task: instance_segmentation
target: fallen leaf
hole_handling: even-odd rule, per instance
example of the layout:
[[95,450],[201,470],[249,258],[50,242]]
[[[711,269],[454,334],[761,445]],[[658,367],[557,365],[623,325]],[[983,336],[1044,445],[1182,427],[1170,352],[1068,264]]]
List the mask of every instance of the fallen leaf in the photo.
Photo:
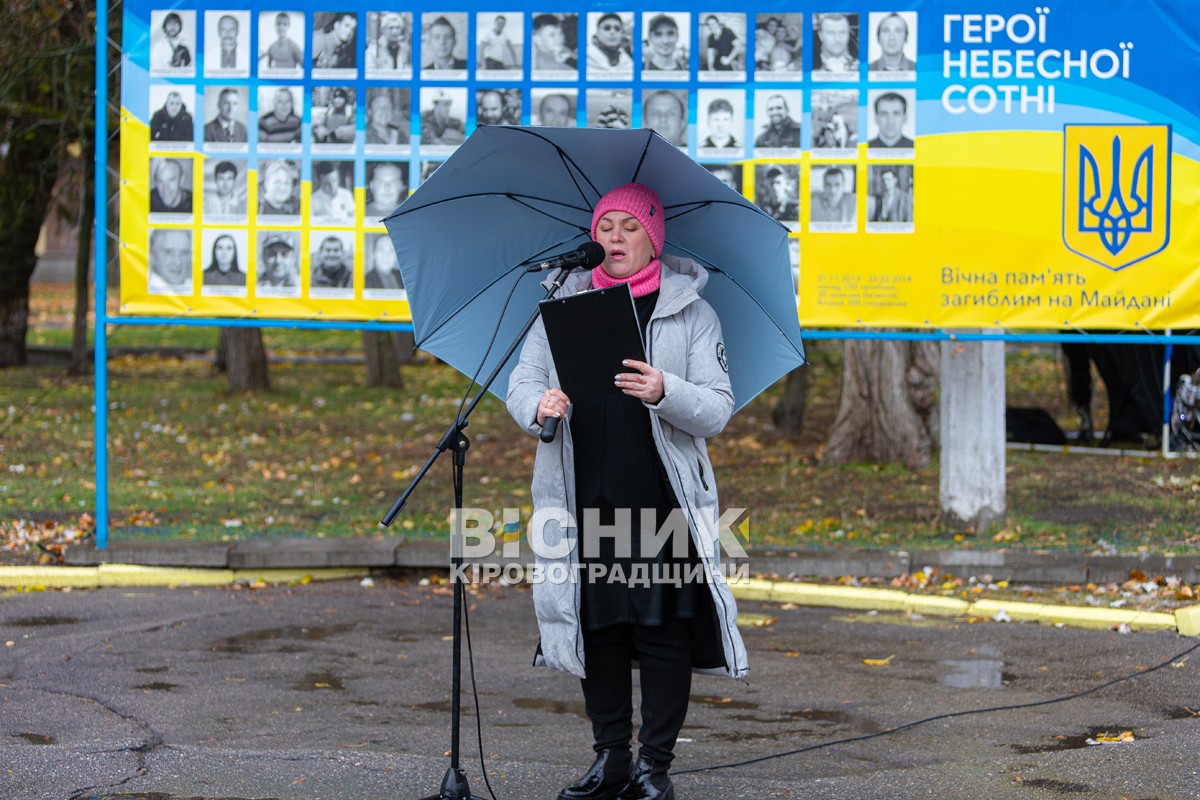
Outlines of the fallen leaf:
[[895,657],[895,653],[883,659],[878,659],[866,658],[862,659],[862,664],[869,666],[888,666]]
[[1136,740],[1131,730],[1116,734],[1102,733],[1093,738],[1088,738],[1085,742],[1089,745],[1095,745],[1131,742]]

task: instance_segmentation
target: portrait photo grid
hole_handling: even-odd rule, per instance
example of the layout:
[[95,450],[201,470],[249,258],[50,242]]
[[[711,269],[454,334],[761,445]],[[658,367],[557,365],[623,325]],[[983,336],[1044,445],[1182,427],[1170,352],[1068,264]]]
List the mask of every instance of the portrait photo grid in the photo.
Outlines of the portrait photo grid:
[[[141,53],[148,77],[139,87],[150,137],[146,168],[149,226],[154,230],[187,230],[195,269],[174,283],[159,281],[151,293],[235,296],[405,299],[395,279],[367,278],[378,262],[395,261],[378,246],[383,220],[480,125],[499,124],[653,129],[796,233],[913,233],[916,138],[917,11],[792,11],[780,2],[746,10],[655,10],[653,5],[614,10],[575,3],[568,12],[467,6],[440,12],[421,5],[387,9],[368,3],[341,11],[288,10],[285,4],[252,3],[248,9],[162,7],[135,0],[124,7],[149,30]],[[178,250],[184,237],[153,236],[148,260],[167,263],[165,238]],[[277,276],[288,269],[303,274],[299,280]]]

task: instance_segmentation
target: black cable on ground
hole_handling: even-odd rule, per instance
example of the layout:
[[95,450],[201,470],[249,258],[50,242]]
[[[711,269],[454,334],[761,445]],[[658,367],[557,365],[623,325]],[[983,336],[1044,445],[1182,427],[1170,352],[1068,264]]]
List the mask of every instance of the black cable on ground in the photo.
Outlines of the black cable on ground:
[[466,635],[467,653],[473,700],[476,716],[477,737],[481,770],[484,781],[492,800],[497,800],[496,796],[488,778],[485,760],[482,733],[482,715],[479,705],[479,697],[476,683],[470,632],[468,607],[465,584],[457,582],[457,591],[461,592],[460,598],[464,625]]
[[1088,689],[1065,696],[1046,700],[945,713],[910,722],[879,732],[840,739],[761,757],[731,763],[695,768],[673,772],[674,776],[749,765],[787,756],[809,752],[837,745],[869,740],[895,733],[932,722],[954,718],[1003,711],[1024,709],[1060,703],[1084,697],[1116,684],[1138,678],[1163,668],[1184,658],[1200,648],[1199,642],[1169,659],[1144,670],[1111,680]]

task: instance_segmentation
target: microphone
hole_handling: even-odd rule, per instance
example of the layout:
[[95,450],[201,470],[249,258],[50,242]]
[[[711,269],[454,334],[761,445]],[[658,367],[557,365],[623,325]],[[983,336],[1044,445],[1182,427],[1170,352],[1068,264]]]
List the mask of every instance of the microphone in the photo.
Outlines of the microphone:
[[556,435],[558,426],[561,420],[561,417],[552,417],[547,420],[540,433],[540,438],[542,442],[549,443],[553,441]]
[[591,269],[601,264],[604,260],[606,254],[603,246],[596,242],[592,241],[585,243],[572,252],[562,254],[527,268],[526,272],[532,273],[546,270],[563,268],[572,269],[580,267]]

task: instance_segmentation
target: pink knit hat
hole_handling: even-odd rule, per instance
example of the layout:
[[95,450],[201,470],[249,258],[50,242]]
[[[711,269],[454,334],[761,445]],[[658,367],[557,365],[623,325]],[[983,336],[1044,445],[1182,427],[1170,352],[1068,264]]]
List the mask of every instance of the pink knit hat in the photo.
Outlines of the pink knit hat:
[[593,214],[591,233],[593,241],[596,237],[598,223],[605,214],[613,210],[623,211],[637,218],[650,237],[656,258],[661,254],[665,239],[665,213],[658,195],[655,191],[639,183],[630,183],[611,190],[602,197],[595,207]]

